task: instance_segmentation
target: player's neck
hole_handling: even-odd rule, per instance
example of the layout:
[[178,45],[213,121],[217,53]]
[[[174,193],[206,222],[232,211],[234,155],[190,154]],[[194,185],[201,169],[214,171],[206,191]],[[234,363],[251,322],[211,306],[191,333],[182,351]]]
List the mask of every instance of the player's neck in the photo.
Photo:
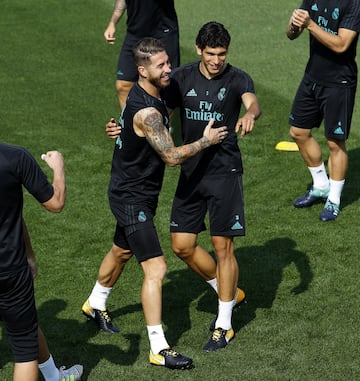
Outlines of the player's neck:
[[141,88],[147,93],[153,97],[158,98],[156,99],[161,99],[160,92],[160,88],[151,83],[151,82],[140,79],[139,79],[138,83]]
[[207,69],[205,65],[200,61],[199,65],[199,69],[201,73],[206,79],[210,80],[222,74],[225,69],[227,65],[226,62],[223,66],[220,71],[215,74],[210,73]]

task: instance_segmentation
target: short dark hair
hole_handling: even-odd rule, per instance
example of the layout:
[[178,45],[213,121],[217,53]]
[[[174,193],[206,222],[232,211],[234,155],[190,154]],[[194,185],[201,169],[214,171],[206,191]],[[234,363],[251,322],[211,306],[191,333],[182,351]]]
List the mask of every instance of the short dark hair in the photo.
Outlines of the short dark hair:
[[153,38],[144,38],[135,45],[132,50],[134,61],[137,66],[141,66],[145,65],[149,63],[151,57],[161,52],[166,51],[165,47],[162,42],[157,39]]
[[196,38],[196,44],[202,51],[207,46],[211,48],[215,48],[222,47],[227,49],[230,45],[231,37],[229,33],[226,29],[223,24],[214,21],[210,21],[201,27]]

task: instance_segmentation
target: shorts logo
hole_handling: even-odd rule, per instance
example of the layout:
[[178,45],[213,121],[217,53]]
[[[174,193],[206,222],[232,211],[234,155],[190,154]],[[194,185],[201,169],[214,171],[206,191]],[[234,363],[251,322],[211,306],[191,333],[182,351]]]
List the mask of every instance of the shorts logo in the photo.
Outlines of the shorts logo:
[[344,135],[344,132],[341,126],[341,122],[338,122],[338,127],[335,129],[334,134],[339,135]]
[[147,218],[144,211],[140,211],[138,217],[138,221],[141,222],[146,222]]
[[179,226],[178,223],[177,223],[173,221],[171,221],[170,226],[174,227],[178,227]]
[[235,218],[236,221],[231,228],[231,230],[242,230],[243,228],[243,227],[239,221],[239,215],[236,215]]

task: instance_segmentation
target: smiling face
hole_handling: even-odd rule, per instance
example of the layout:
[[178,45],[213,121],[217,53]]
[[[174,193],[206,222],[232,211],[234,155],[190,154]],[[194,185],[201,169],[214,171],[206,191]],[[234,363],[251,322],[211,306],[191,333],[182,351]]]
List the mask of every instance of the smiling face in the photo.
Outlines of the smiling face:
[[145,78],[154,86],[159,89],[167,87],[170,83],[171,64],[170,64],[168,56],[166,52],[162,51],[150,57],[148,64],[139,67],[139,73],[141,77]]
[[226,66],[225,59],[226,61],[227,49],[223,47],[210,48],[212,47],[207,46],[203,49],[200,49],[197,45],[196,47],[197,54],[201,56],[200,69],[201,73],[207,78],[210,79],[222,73]]

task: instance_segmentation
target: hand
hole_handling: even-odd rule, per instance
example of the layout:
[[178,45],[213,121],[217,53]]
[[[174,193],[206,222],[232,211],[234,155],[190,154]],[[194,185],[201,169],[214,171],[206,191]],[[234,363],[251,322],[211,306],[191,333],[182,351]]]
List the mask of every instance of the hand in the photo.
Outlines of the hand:
[[104,32],[104,37],[108,44],[115,44],[115,39],[116,41],[115,34],[116,28],[114,24],[110,23],[109,24],[105,31]]
[[62,155],[60,152],[53,150],[55,151],[49,151],[45,154],[41,155],[42,160],[44,160],[51,169],[55,170],[59,170],[59,169],[63,171],[64,167],[64,160]]
[[293,28],[297,28],[300,30],[307,28],[311,20],[308,11],[300,9],[295,9],[293,12],[291,19],[291,21]]
[[237,133],[240,129],[241,127],[241,131],[240,136],[243,137],[247,134],[251,132],[253,130],[255,118],[252,116],[246,114],[241,118],[239,119],[235,127],[235,132]]
[[227,128],[228,127],[224,126],[217,128],[211,128],[214,124],[214,119],[211,119],[205,128],[203,134],[204,138],[205,136],[209,141],[211,145],[220,143],[225,139],[228,134]]
[[109,122],[106,124],[105,128],[106,134],[107,134],[109,138],[115,139],[120,135],[121,131],[121,127],[117,124],[115,119],[113,118],[111,118]]

